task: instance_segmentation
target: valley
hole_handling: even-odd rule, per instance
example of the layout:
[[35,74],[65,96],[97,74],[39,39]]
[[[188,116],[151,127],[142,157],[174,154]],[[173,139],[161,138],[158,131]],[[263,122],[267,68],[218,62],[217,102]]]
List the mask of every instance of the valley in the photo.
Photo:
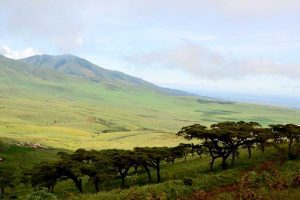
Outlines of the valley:
[[[70,149],[84,148],[93,149],[121,148],[128,149],[138,146],[175,146],[183,140],[173,135],[183,126],[195,123],[208,124],[227,120],[232,121],[240,120],[251,121],[256,121],[264,125],[279,123],[298,123],[300,119],[300,110],[294,110],[281,107],[267,106],[243,103],[227,102],[220,100],[197,96],[174,90],[161,88],[145,81],[120,73],[114,72],[100,68],[78,57],[69,55],[65,56],[47,56],[43,65],[35,65],[31,58],[31,63],[26,63],[1,57],[0,62],[1,73],[0,80],[0,137],[4,139],[25,142],[39,143],[50,147]],[[74,69],[69,66],[67,62],[78,63]],[[106,75],[102,75],[92,72],[100,69]],[[69,69],[66,71],[54,69],[62,63],[61,69]],[[80,72],[83,71],[91,76],[87,77]],[[45,56],[37,56],[39,62]],[[48,62],[51,57],[56,61]],[[73,74],[68,73],[72,68]],[[80,70],[76,74],[74,70]]]

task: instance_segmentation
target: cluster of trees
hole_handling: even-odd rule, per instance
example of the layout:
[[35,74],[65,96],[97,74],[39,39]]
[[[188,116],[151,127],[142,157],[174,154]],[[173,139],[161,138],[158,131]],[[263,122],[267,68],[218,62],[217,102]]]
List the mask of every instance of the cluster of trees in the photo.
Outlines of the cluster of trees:
[[170,148],[166,147],[156,147],[136,148],[133,150],[117,150],[119,149],[101,150],[102,151],[79,149],[71,154],[63,152],[59,152],[60,160],[52,163],[44,162],[36,166],[31,170],[25,172],[22,181],[25,185],[29,183],[34,187],[46,187],[51,192],[53,192],[55,186],[59,181],[68,180],[68,179],[72,180],[78,190],[82,193],[83,191],[82,183],[83,177],[88,177],[93,184],[96,191],[99,191],[99,186],[101,183],[108,182],[115,179],[121,179],[121,186],[124,187],[126,178],[130,173],[135,174],[139,170],[147,173],[149,182],[153,181],[150,171],[153,168],[156,172],[157,182],[161,181],[160,169],[162,162],[174,163],[175,159],[181,157],[186,157],[188,147],[185,145],[178,145],[180,146]]
[[[24,171],[20,182],[25,184],[29,184],[33,187],[46,187],[52,193],[55,186],[59,181],[71,180],[79,191],[83,192],[82,182],[84,177],[88,177],[94,186],[95,191],[99,191],[101,183],[108,183],[113,180],[119,179],[124,188],[126,179],[129,175],[139,173],[147,173],[148,181],[152,183],[152,175],[151,170],[155,171],[157,182],[161,182],[161,176],[160,171],[162,163],[169,163],[173,164],[177,158],[183,158],[185,162],[187,155],[197,154],[201,157],[204,154],[211,157],[210,167],[212,171],[216,159],[221,159],[221,165],[222,169],[227,169],[229,159],[233,166],[239,154],[240,149],[246,149],[250,159],[253,148],[259,148],[263,153],[268,146],[279,146],[284,143],[287,143],[290,158],[296,159],[300,154],[300,126],[290,124],[280,125],[269,125],[269,127],[263,127],[259,124],[255,122],[248,122],[241,121],[237,122],[224,122],[213,124],[209,128],[200,124],[196,124],[184,127],[176,135],[183,136],[189,140],[199,139],[199,144],[181,144],[175,147],[138,147],[132,150],[125,150],[113,149],[100,151],[80,149],[71,154],[63,152],[58,153],[60,159],[55,162],[44,162],[37,165],[32,169]],[[14,173],[8,168],[4,168],[0,162],[0,190],[3,195],[5,187],[12,187],[15,180]]]
[[261,149],[262,153],[264,153],[266,147],[270,145],[278,145],[287,142],[290,158],[295,158],[299,156],[300,152],[299,144],[300,136],[300,126],[292,124],[279,125],[270,125],[266,128],[263,128],[259,123],[239,121],[240,122],[224,122],[213,124],[209,128],[200,124],[196,124],[184,127],[178,132],[178,136],[184,136],[187,140],[197,139],[202,142],[198,145],[193,146],[195,151],[200,155],[206,152],[211,158],[210,166],[212,171],[215,160],[219,157],[222,161],[222,169],[226,169],[228,167],[227,160],[231,157],[231,165],[234,165],[236,158],[239,154],[239,150],[242,148],[247,148],[249,159],[251,156],[252,148],[257,147]]

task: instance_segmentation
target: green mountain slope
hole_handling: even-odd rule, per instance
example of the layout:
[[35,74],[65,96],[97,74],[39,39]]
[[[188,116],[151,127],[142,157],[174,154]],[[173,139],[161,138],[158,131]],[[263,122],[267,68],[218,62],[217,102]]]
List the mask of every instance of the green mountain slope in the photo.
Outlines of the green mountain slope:
[[63,55],[54,56],[50,55],[38,55],[19,60],[27,64],[36,66],[40,68],[47,69],[55,70],[69,76],[76,77],[84,78],[84,79],[104,84],[113,87],[118,85],[122,87],[126,86],[133,87],[131,86],[148,89],[163,93],[169,95],[190,95],[186,93],[181,91],[166,89],[168,88],[162,88],[138,78],[122,73],[122,72],[105,69],[93,64],[86,60],[76,56],[68,54]]
[[[265,125],[273,123],[300,123],[300,111],[276,107],[272,107],[250,104],[224,102],[204,100],[194,96],[176,96],[172,90],[165,90],[151,84],[142,82],[140,86],[137,82],[116,78],[109,78],[112,74],[102,76],[108,77],[103,79],[95,75],[96,81],[77,72],[77,76],[70,74],[63,70],[56,69],[53,64],[44,65],[17,61],[0,56],[0,137],[20,141],[41,143],[45,145],[63,148],[74,149],[81,147],[102,149],[107,148],[131,148],[137,146],[158,146],[175,145],[182,141],[173,135],[183,126],[198,122],[207,125],[213,122],[228,120],[235,120],[258,121]],[[85,67],[85,65],[69,64],[63,64],[64,68],[76,68]]]

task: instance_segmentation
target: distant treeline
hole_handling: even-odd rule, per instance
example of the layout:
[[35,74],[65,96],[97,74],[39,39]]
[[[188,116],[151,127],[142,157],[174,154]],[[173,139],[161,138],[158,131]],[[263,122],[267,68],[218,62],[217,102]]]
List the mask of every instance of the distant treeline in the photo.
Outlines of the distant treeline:
[[[59,153],[60,159],[55,162],[45,162],[41,163],[30,170],[24,171],[19,183],[29,184],[33,187],[44,187],[48,188],[49,192],[53,192],[55,185],[60,181],[71,179],[76,187],[81,193],[83,192],[82,181],[84,177],[88,177],[93,184],[96,191],[100,190],[100,184],[109,182],[120,178],[121,186],[125,186],[126,177],[139,171],[147,173],[148,181],[152,182],[151,170],[155,169],[156,179],[156,183],[161,181],[160,169],[162,163],[174,163],[176,159],[181,158],[185,161],[187,156],[197,154],[201,157],[204,154],[211,157],[210,167],[212,171],[216,159],[221,158],[221,166],[224,170],[229,167],[228,160],[232,161],[229,165],[234,166],[235,160],[238,158],[240,149],[247,149],[249,159],[253,148],[259,148],[263,154],[267,147],[272,146],[279,148],[285,146],[289,159],[298,159],[300,154],[300,147],[299,143],[300,137],[300,126],[292,124],[279,125],[271,125],[266,128],[255,122],[223,122],[214,124],[209,127],[198,124],[183,127],[176,135],[185,137],[188,140],[199,140],[198,144],[191,143],[185,144],[181,144],[175,147],[139,147],[132,150],[120,150],[116,149],[104,150],[91,150],[79,149],[71,154],[63,152]],[[0,168],[0,185],[3,195],[5,187],[14,187],[16,178],[10,169]]]

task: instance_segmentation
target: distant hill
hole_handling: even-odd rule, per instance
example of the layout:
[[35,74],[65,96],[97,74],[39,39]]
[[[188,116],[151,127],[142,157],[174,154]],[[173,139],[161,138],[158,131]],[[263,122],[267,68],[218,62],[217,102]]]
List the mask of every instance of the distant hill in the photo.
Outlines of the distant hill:
[[82,78],[91,81],[97,82],[108,85],[115,86],[131,86],[143,88],[152,90],[169,95],[190,96],[192,95],[182,91],[165,88],[159,87],[151,83],[135,77],[126,74],[118,71],[109,70],[98,66],[86,60],[76,56],[68,54],[63,55],[59,55],[55,56],[49,55],[38,55],[18,60],[21,62],[26,64],[44,69],[57,71],[68,76]]

